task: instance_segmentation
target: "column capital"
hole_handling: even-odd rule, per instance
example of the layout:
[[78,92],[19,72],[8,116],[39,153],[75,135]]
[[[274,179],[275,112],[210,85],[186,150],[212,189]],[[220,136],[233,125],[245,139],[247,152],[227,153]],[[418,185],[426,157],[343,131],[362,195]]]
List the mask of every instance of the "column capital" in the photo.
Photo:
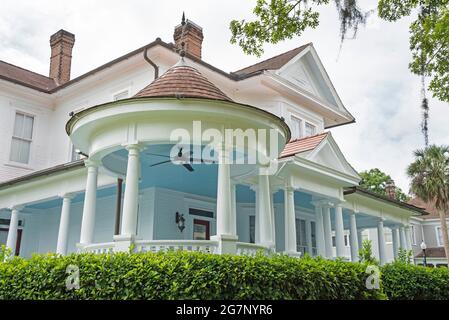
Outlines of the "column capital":
[[77,195],[74,193],[61,193],[63,194],[59,194],[58,197],[64,199],[72,199]]
[[99,165],[99,161],[95,160],[87,159],[83,161],[85,162],[84,163],[85,167],[90,168],[97,168]]
[[125,149],[129,151],[134,150],[141,152],[144,148],[145,147],[141,144],[137,142],[134,143],[126,143],[121,145],[124,147],[125,147]]
[[16,211],[18,212],[24,209],[24,205],[16,205],[9,207],[9,210],[12,211]]
[[259,188],[259,186],[257,185],[250,185],[249,187],[252,191],[257,192]]

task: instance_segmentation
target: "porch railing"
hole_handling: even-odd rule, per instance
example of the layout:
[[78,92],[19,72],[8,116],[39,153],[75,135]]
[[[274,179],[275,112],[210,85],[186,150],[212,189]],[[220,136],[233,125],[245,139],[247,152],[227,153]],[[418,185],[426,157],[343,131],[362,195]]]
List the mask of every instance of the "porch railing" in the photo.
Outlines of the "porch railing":
[[218,247],[218,242],[210,240],[138,240],[135,242],[136,248],[136,252],[148,252],[171,251],[175,251],[179,250],[188,251],[195,251],[207,253],[217,253]]
[[257,252],[261,252],[264,254],[270,254],[271,250],[264,246],[252,243],[237,242],[237,255],[248,255],[252,256],[256,255]]
[[106,243],[101,243],[91,244],[81,247],[83,248],[78,251],[85,252],[98,254],[109,253],[113,253],[114,251],[115,243],[113,242],[108,242]]

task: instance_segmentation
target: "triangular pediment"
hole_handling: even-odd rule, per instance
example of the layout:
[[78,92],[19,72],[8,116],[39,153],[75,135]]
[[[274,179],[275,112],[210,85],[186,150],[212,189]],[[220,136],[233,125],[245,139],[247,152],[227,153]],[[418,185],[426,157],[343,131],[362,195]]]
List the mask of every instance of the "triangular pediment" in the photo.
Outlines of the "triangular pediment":
[[300,156],[308,160],[319,164],[323,166],[327,167],[354,177],[359,178],[357,171],[352,167],[346,159],[330,133],[321,141],[321,142],[317,147],[310,151],[298,154]]
[[311,44],[306,49],[302,51],[276,72],[277,74],[289,82],[325,102],[335,109],[347,112],[333,86],[315,50]]

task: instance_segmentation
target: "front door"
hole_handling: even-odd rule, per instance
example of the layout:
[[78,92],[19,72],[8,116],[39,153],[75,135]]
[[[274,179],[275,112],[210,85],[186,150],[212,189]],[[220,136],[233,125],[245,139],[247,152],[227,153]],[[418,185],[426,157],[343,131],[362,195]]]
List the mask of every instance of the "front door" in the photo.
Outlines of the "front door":
[[[9,229],[5,228],[0,228],[0,246],[4,244],[5,245],[6,245]],[[19,229],[16,231],[18,232],[17,235],[16,250],[15,254],[17,257],[20,253],[20,247],[21,243],[22,231],[23,230]]]
[[193,240],[210,240],[210,222],[206,220],[194,219],[193,226]]

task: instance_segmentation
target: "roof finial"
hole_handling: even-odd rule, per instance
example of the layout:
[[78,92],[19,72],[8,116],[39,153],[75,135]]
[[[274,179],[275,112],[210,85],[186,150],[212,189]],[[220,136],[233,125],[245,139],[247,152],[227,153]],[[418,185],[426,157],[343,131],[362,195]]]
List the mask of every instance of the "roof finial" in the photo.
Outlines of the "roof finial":
[[186,22],[185,19],[185,13],[183,10],[181,25],[183,25],[184,26]]

